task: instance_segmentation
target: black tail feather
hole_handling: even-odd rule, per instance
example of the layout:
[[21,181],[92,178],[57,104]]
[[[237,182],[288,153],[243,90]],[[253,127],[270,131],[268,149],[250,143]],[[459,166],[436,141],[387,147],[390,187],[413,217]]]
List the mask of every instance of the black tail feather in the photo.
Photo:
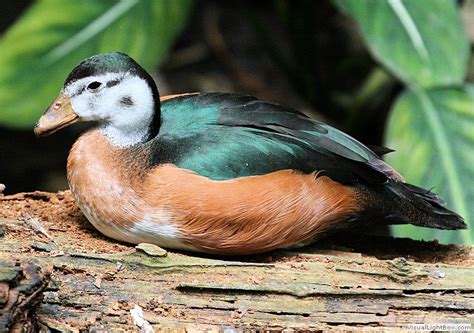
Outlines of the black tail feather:
[[448,230],[465,229],[467,228],[463,218],[446,207],[446,203],[436,194],[428,190],[409,184],[397,182],[393,182],[387,187],[398,196],[398,211],[396,215],[405,222],[418,226]]

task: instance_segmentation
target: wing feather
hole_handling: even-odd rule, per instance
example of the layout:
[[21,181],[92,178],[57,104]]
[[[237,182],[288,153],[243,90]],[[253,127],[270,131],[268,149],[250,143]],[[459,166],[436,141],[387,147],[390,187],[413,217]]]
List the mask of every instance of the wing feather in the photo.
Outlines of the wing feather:
[[283,169],[293,169],[305,172],[322,171],[334,179],[344,183],[356,182],[362,179],[369,182],[383,183],[389,178],[400,179],[398,173],[380,159],[376,153],[355,139],[333,127],[312,119],[295,110],[272,103],[259,100],[254,97],[223,93],[204,94],[180,96],[164,101],[162,105],[162,125],[155,144],[165,150],[156,159],[156,163],[170,162],[213,179],[225,179],[264,174]]

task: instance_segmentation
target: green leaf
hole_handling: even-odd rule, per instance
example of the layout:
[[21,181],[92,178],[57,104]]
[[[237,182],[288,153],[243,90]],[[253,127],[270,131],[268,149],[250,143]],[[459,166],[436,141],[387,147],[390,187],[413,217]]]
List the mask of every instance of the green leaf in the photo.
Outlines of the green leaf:
[[67,0],[42,0],[34,3],[4,35],[0,41],[0,124],[15,127],[31,127],[59,91],[65,78],[76,64],[82,59],[95,54],[111,51],[121,51],[127,53],[150,71],[164,59],[177,34],[184,25],[192,4],[190,0],[157,1],[151,0],[83,0],[79,1]]
[[469,43],[463,31],[456,1],[450,0],[336,0],[337,4],[357,21],[370,50],[376,59],[389,69],[393,74],[406,83],[416,83],[423,87],[431,87],[462,83],[466,73],[469,56]]
[[416,236],[420,238],[430,239],[434,238],[446,243],[455,242],[474,243],[474,170],[474,85],[468,85],[461,88],[452,88],[434,89],[427,91],[416,89],[404,93],[399,97],[394,105],[389,119],[386,146],[395,149],[396,152],[388,156],[388,162],[406,177],[407,182],[426,188],[431,188],[445,199],[449,207],[464,217],[470,229],[463,231],[443,231],[431,229],[424,229],[405,226],[395,228],[397,236]]

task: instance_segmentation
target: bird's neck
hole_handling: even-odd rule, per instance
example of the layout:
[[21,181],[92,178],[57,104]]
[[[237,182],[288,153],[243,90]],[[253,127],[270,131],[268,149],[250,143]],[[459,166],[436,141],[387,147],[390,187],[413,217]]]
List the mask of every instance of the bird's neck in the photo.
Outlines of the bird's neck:
[[[114,122],[108,122],[101,125],[100,129],[102,133],[110,142],[113,146],[120,148],[127,148],[143,144],[155,138],[158,134],[161,125],[160,100],[156,87],[154,91],[152,88],[152,93],[153,103],[145,103],[145,106],[148,106],[149,110],[143,114],[149,115],[142,118],[136,119],[133,118],[134,110],[127,110],[129,111],[123,114],[132,115],[130,119],[118,119]],[[137,108],[143,107],[142,105],[138,104]]]
[[150,135],[148,126],[140,129],[135,128],[129,131],[124,129],[119,128],[111,124],[107,124],[100,127],[100,130],[105,137],[109,140],[112,145],[118,148],[127,148],[141,144],[149,140]]
[[161,124],[161,108],[160,97],[158,93],[158,91],[155,85],[155,89],[152,89],[153,94],[154,106],[154,110],[152,118],[149,126],[148,127],[148,136],[147,141],[152,139],[156,137],[158,135]]

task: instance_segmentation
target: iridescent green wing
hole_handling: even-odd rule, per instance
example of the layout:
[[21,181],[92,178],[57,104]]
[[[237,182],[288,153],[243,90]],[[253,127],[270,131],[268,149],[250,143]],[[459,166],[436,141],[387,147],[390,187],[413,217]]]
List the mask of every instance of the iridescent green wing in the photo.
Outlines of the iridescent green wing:
[[167,101],[162,104],[162,123],[159,134],[155,140],[156,152],[155,163],[170,162],[212,179],[220,180],[264,174],[284,169],[292,169],[307,172],[320,171],[343,183],[352,183],[362,178],[370,182],[384,182],[392,172],[375,153],[359,142],[335,128],[313,120],[294,110],[275,104],[258,100],[252,97],[220,93],[213,93],[179,97]]

